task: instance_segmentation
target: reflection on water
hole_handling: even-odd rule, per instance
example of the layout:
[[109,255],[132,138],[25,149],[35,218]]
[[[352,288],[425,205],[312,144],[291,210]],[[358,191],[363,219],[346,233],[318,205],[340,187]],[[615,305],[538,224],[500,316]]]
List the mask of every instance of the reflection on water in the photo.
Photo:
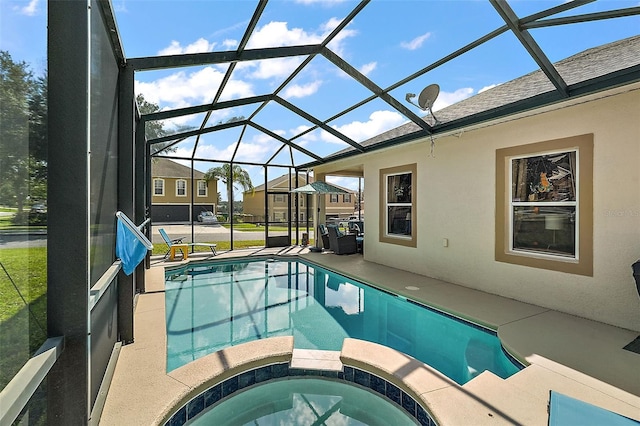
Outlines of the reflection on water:
[[520,366],[515,364],[506,356],[495,334],[390,294],[359,283],[323,269],[295,261],[263,261],[237,262],[217,263],[182,268],[169,273],[166,282],[167,349],[167,370],[172,370],[205,355],[227,347],[262,338],[286,335],[293,336],[295,348],[341,351],[344,338],[351,337],[378,343],[406,353],[432,366],[461,385],[486,369],[504,378],[518,371]]
[[412,419],[391,403],[367,391],[347,384],[317,379],[290,379],[256,386],[238,394],[196,417],[190,424],[195,425],[342,425],[400,426],[417,424]]

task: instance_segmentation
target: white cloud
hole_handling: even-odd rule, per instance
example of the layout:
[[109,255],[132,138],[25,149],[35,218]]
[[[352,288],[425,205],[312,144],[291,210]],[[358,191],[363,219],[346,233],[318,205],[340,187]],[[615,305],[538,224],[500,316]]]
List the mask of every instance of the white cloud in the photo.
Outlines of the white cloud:
[[[274,146],[280,146],[282,142],[275,140],[271,136],[264,134],[257,134],[248,141],[242,141],[236,155],[236,160],[258,163],[264,162],[275,153]],[[271,130],[277,134],[283,136],[285,132],[281,130]]]
[[493,85],[486,86],[482,88],[478,91],[478,93],[482,93],[483,92],[491,89],[499,85],[500,84],[491,84]]
[[[201,141],[198,145],[196,154],[198,158],[207,159],[231,159],[235,150],[236,142],[232,143],[227,146],[216,146],[206,143],[206,141]],[[175,155],[178,156],[186,156],[187,158],[191,158],[192,152],[192,146],[187,148],[177,148]]]
[[448,106],[470,97],[474,94],[474,89],[470,88],[461,88],[453,92],[445,92],[441,91],[432,109],[435,111],[442,109]]
[[299,85],[295,84],[287,87],[283,93],[283,97],[286,99],[295,98],[300,98],[308,96],[313,94],[317,92],[322,83],[323,82],[319,80],[314,81],[305,85]]
[[27,5],[22,7],[16,6],[15,5],[13,9],[19,13],[25,15],[30,16],[34,16],[38,11],[38,6],[39,0],[30,0],[28,4]]
[[[300,125],[293,129],[291,129],[289,133],[293,136],[299,135],[301,133],[311,128],[311,126],[305,125]],[[316,138],[313,134],[313,132],[312,132],[305,134],[305,137],[308,136],[313,140],[316,140]]]
[[[396,127],[407,120],[404,116],[396,112],[385,110],[372,112],[367,122],[356,121],[340,126],[331,126],[356,142],[361,142],[388,130]],[[326,132],[322,132],[322,139],[327,142],[332,143],[337,143],[344,144],[341,140]]]
[[236,66],[236,70],[241,70],[256,69],[247,75],[249,78],[262,79],[268,79],[278,77],[285,77],[290,75],[298,66],[302,61],[302,59],[295,57],[291,58],[277,58],[250,62],[240,63]]
[[408,42],[401,42],[401,47],[410,50],[415,50],[421,47],[425,40],[426,41],[431,35],[430,31],[422,35],[420,36],[419,36]]
[[184,47],[177,41],[173,40],[167,48],[161,49],[158,53],[159,56],[182,54],[199,53],[208,52],[212,51],[216,44],[208,42],[205,38],[200,38],[192,43]]
[[368,76],[377,66],[377,62],[374,61],[374,62],[367,63],[360,67],[360,72],[366,76]]
[[301,28],[295,28],[289,29],[287,22],[276,21],[272,21],[257,29],[252,35],[247,45],[248,49],[271,47],[288,46],[308,44],[316,44],[322,41],[321,35],[317,34],[308,33]]
[[[180,71],[171,75],[149,82],[136,81],[136,93],[143,93],[146,100],[159,105],[162,109],[166,106],[177,108],[211,102],[225,74],[214,67],[209,66],[191,73]],[[254,95],[252,85],[246,82],[232,79],[227,83],[221,99],[229,99],[252,96]]]
[[[357,31],[348,29],[348,25],[347,28],[342,29],[336,37],[328,44],[328,48],[329,48],[337,54],[341,56],[345,55],[344,48],[344,42],[347,38],[355,36],[357,33]],[[323,25],[324,32],[323,35],[323,39],[327,37],[340,23],[342,21],[336,18],[332,18]]]
[[238,46],[239,42],[237,40],[233,39],[226,39],[222,42],[222,46],[226,47],[224,48],[232,49]]
[[[270,22],[259,28],[253,33],[247,45],[247,49],[288,46],[320,44],[338,25],[342,21],[336,18],[332,18],[322,24],[317,32],[308,32],[301,28],[289,28],[287,22],[275,21]],[[344,48],[343,43],[347,38],[355,35],[357,31],[344,29],[329,43],[329,47],[338,54],[342,54]]]

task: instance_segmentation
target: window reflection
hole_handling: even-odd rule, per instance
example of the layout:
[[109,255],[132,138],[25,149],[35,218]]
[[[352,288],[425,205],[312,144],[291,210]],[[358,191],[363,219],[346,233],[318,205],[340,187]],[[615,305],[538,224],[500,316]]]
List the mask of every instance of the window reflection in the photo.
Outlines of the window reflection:
[[[41,19],[42,39],[33,44],[34,35],[16,31],[11,34],[12,51],[0,50],[0,390],[4,388],[46,339],[47,241],[47,150],[48,144],[47,121],[47,73],[39,67],[47,61],[40,58],[36,64],[20,58],[45,56],[46,42],[46,11],[31,19]],[[9,11],[3,5],[0,14],[0,25],[5,25],[7,19],[20,19],[17,10]],[[34,401],[29,407],[31,419],[38,418],[42,413],[42,402]],[[24,44],[29,45],[29,51],[20,48]]]
[[576,257],[577,187],[576,181],[577,151],[566,152],[557,152],[512,159],[511,166],[512,192],[511,196],[512,212],[512,250],[535,252],[561,256]]

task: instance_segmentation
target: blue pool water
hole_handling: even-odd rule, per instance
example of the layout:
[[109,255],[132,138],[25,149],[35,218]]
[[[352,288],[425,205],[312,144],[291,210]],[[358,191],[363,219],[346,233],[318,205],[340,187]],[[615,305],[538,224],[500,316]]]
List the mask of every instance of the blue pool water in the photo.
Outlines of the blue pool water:
[[167,372],[203,356],[227,347],[262,338],[286,335],[294,335],[294,347],[302,349],[341,350],[344,337],[350,337],[375,342],[406,353],[435,368],[461,385],[486,369],[505,379],[522,367],[505,354],[495,333],[396,296],[360,283],[319,267],[296,260],[254,260],[188,265],[167,272],[165,290],[167,341]]
[[195,417],[189,424],[194,425],[331,425],[348,426],[352,425],[389,426],[414,426],[418,424],[398,407],[366,390],[339,382],[310,378],[295,379],[271,382],[255,386],[228,399]]

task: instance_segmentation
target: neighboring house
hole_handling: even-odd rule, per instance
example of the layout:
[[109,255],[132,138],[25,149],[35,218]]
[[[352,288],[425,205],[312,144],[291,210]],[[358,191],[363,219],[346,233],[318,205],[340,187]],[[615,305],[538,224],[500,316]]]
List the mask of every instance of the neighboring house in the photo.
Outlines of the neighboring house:
[[[288,222],[289,175],[283,175],[268,182],[267,187],[270,193],[269,222]],[[357,199],[357,191],[337,186],[349,194],[325,194],[326,217],[345,218],[353,215]],[[246,221],[264,222],[265,196],[265,184],[255,187],[253,191],[246,191],[243,195],[243,213],[252,215]],[[298,194],[299,218],[300,222],[313,218],[313,208],[316,202],[316,196],[308,196],[304,194]],[[298,186],[303,186],[307,184],[306,177],[303,175],[298,177],[299,181]],[[291,212],[295,215],[295,209],[292,197]],[[307,199],[312,204],[307,205]],[[310,182],[314,181],[311,177]]]
[[[494,120],[489,112],[532,95],[544,96],[555,89],[539,70],[478,94],[434,113],[441,125],[452,130],[434,137],[419,136],[421,128],[410,122],[362,143],[369,149],[381,142],[387,148],[314,166],[314,176],[329,176],[334,172],[357,171],[366,177],[365,194],[369,204],[365,214],[366,227],[365,252],[366,260],[529,303],[629,329],[638,329],[638,297],[631,268],[640,255],[640,81],[569,100],[559,99],[556,103]],[[640,35],[583,52],[554,64],[571,90],[579,90],[581,81],[599,79],[608,72],[640,66]],[[479,124],[465,125],[464,117],[479,113],[488,118]],[[393,141],[414,139],[405,145]]]
[[[152,161],[152,171],[151,192],[152,196],[151,217],[153,222],[182,222],[197,221],[198,214],[202,211],[209,211],[216,212],[217,193],[217,180],[212,180],[207,183],[204,179],[204,173],[196,170],[193,171],[193,182],[191,174],[191,168],[168,159],[155,157]],[[192,190],[195,186],[196,189],[192,196]],[[190,209],[193,200],[193,210]]]

